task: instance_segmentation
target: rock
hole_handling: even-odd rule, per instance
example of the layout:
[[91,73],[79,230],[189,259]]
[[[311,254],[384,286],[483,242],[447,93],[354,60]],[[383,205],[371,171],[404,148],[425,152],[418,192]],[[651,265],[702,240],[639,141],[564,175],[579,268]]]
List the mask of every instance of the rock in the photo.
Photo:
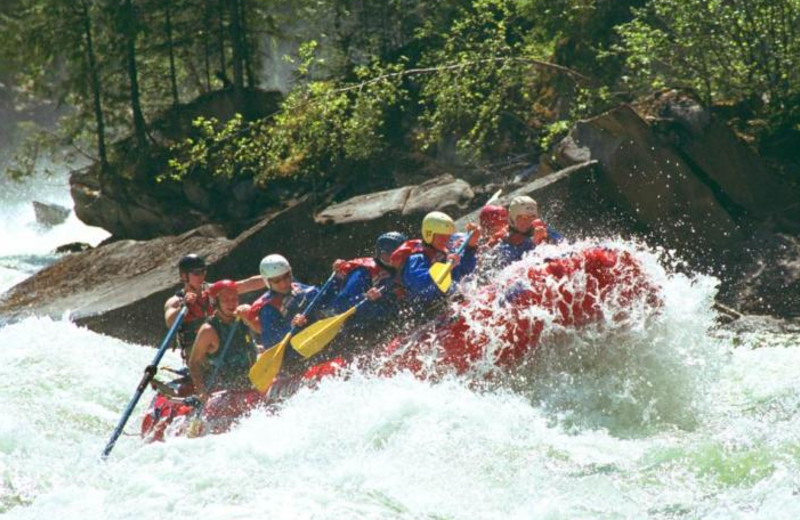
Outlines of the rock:
[[651,124],[662,137],[666,137],[681,153],[685,161],[691,165],[694,172],[709,186],[728,212],[736,218],[743,216],[762,220],[780,213],[789,206],[795,203],[800,195],[781,185],[781,181],[766,166],[724,123],[711,115],[710,111],[691,98],[672,92],[660,97],[655,110],[659,118]]
[[435,210],[450,212],[463,210],[474,199],[474,193],[467,182],[446,174],[416,186],[409,186],[355,197],[326,208],[317,215],[316,221],[325,224],[343,224],[370,221],[391,215],[402,215],[405,219],[414,218]]
[[767,314],[788,317],[800,317],[800,237],[777,234],[776,235],[759,237],[745,247],[753,252],[754,261],[748,265],[742,266],[742,272],[738,274],[733,284],[724,290],[723,297],[730,301],[743,312],[755,314]]
[[57,254],[76,253],[86,251],[92,248],[90,244],[82,242],[71,242],[73,243],[64,244],[58,247],[53,251]]
[[452,212],[465,209],[473,198],[474,194],[469,184],[462,180],[453,178],[449,173],[412,188],[402,212],[406,216],[417,214],[423,215],[431,211],[438,210],[446,212]]
[[48,227],[52,227],[64,223],[68,217],[71,211],[70,209],[56,204],[39,202],[39,201],[32,201],[34,209],[36,221],[41,225]]
[[17,319],[34,314],[59,318],[68,312],[71,319],[98,332],[140,343],[152,344],[164,335],[163,302],[180,286],[176,266],[180,257],[191,251],[206,256],[210,264],[210,276],[218,275],[213,266],[231,249],[232,242],[225,239],[203,237],[193,231],[184,235],[165,237],[145,242],[122,240],[80,253],[68,255],[9,290],[0,300],[0,314],[7,319]]
[[413,187],[403,187],[395,189],[357,196],[340,203],[331,206],[318,213],[315,219],[319,224],[343,224],[370,221],[389,214],[401,214]]
[[579,122],[567,138],[557,146],[552,159],[557,166],[564,167],[574,164],[576,160],[590,158],[597,161],[602,170],[601,182],[605,185],[603,191],[625,214],[633,215],[642,229],[670,244],[676,245],[683,255],[700,263],[710,255],[729,254],[744,237],[742,226],[750,224],[748,220],[738,219],[729,213],[714,191],[697,174],[692,165],[686,162],[676,150],[662,144],[646,122],[626,104],[590,120]]

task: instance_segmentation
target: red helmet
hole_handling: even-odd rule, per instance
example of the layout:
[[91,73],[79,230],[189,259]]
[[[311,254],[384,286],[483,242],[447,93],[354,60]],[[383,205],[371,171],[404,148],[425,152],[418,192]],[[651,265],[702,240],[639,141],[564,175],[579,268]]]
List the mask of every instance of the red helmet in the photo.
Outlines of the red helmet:
[[480,225],[484,228],[490,228],[505,224],[508,218],[508,210],[502,206],[496,205],[486,205],[481,209],[479,216]]
[[208,287],[208,292],[209,296],[213,298],[217,298],[220,293],[225,290],[230,290],[237,291],[237,286],[236,282],[228,279],[217,281]]

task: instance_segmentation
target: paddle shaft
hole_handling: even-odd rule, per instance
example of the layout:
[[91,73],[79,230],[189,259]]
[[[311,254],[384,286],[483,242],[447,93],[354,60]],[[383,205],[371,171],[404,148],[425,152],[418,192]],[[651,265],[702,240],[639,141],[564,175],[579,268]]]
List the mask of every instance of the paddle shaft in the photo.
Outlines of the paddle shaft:
[[[438,287],[452,270],[454,266],[453,260],[448,260],[445,269],[438,279],[434,278],[434,282]],[[467,235],[464,240],[455,253],[459,258],[461,258],[473,235],[475,231],[470,231]]]
[[239,319],[236,319],[226,339],[217,364],[214,368],[210,379],[205,383],[205,392],[207,393],[212,390],[217,378],[230,346],[241,322]]
[[[314,298],[304,309],[301,314],[302,316],[307,317],[317,304],[321,298],[327,291],[330,286],[334,280],[337,273],[334,271],[322,287]],[[292,326],[289,333],[290,338],[296,334],[301,327],[296,326]]]
[[188,308],[184,305],[179,312],[174,322],[167,333],[150,365],[145,368],[143,376],[135,392],[122,415],[118,424],[112,434],[102,453],[102,457],[105,458],[109,455],[134,409],[145,389],[156,373],[159,364],[184,318]]
[[[256,362],[250,369],[250,379],[254,386],[262,392],[266,391],[272,383],[280,371],[285,353],[286,347],[292,337],[300,328],[296,326],[292,326],[290,330],[282,340],[260,355]],[[312,311],[320,299],[327,291],[334,280],[336,274],[334,271],[329,278],[319,291],[312,301],[306,306],[301,315],[306,316]]]

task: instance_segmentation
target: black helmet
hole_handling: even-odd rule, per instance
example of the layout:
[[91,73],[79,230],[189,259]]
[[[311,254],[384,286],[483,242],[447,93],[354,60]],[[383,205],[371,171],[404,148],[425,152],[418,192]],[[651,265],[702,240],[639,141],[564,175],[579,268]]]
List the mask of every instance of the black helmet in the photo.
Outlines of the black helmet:
[[206,269],[206,264],[204,259],[196,254],[187,254],[181,258],[178,264],[178,270],[182,273],[198,269]]
[[379,236],[376,241],[376,257],[380,257],[383,253],[391,253],[394,251],[407,240],[407,236],[402,233],[394,231],[385,233]]

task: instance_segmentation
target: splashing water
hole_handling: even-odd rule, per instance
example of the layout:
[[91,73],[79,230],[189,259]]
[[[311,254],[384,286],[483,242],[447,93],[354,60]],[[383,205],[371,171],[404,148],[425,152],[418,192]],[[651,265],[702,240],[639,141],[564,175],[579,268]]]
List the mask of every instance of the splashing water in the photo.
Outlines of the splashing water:
[[59,256],[52,252],[60,245],[73,242],[82,242],[95,245],[110,235],[100,228],[87,226],[80,221],[72,210],[64,223],[49,228],[39,225],[36,221],[32,200],[46,202],[72,208],[73,204],[70,198],[66,177],[65,176],[32,179],[21,185],[7,179],[0,179],[0,238],[0,294],[42,268],[53,263]]
[[[617,294],[602,301],[600,318],[577,327],[565,326],[548,310],[530,308],[530,316],[545,321],[538,347],[515,370],[499,371],[489,362],[462,376],[447,375],[434,384],[402,373],[386,379],[356,372],[348,380],[324,379],[316,390],[304,389],[285,402],[278,414],[255,411],[227,434],[144,445],[135,434],[152,391],[146,392],[110,458],[102,463],[100,453],[155,351],[90,332],[67,322],[33,317],[0,329],[0,516],[13,519],[240,518],[304,519],[377,518],[521,519],[525,518],[800,519],[800,348],[800,333],[755,327],[743,332],[716,328],[712,305],[717,281],[707,276],[676,274],[665,267],[662,253],[615,239],[606,244],[634,255],[648,280],[660,287],[657,310],[645,298],[621,301]],[[583,248],[585,244],[539,249],[529,262]],[[491,280],[500,287],[516,275],[507,269]],[[162,364],[179,366],[179,357],[170,351]],[[500,345],[490,342],[487,361]]]

